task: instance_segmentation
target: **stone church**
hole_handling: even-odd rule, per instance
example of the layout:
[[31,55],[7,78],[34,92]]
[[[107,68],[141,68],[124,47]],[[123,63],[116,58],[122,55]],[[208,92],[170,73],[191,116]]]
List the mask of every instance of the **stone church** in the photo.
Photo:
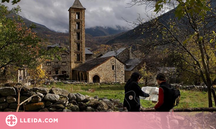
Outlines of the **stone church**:
[[[140,66],[141,62],[140,60],[134,57],[129,48],[121,48],[118,50],[109,52],[100,57],[92,59],[93,54],[89,49],[85,47],[85,9],[79,0],[75,0],[73,4],[69,9],[69,22],[70,44],[69,49],[65,53],[61,53],[62,60],[60,61],[55,60],[51,61],[47,61],[43,68],[45,69],[49,76],[58,79],[62,79],[60,78],[68,76],[70,80],[84,82],[92,83],[111,82],[125,82],[130,76],[133,71],[138,71]],[[48,47],[56,47],[55,45]]]

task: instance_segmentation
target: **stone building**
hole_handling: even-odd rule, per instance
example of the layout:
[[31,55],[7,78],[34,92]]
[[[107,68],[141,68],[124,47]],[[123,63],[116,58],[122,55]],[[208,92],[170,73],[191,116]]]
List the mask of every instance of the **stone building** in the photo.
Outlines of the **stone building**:
[[121,61],[114,57],[107,57],[103,58],[97,58],[90,60],[74,69],[73,70],[73,80],[81,81],[86,82],[92,83],[92,82],[96,83],[107,82],[125,82],[124,77],[125,79],[125,66]]
[[143,63],[140,59],[136,58],[134,54],[132,53],[130,48],[121,48],[115,51],[110,51],[106,53],[102,56],[100,57],[102,58],[114,56],[119,60],[124,63],[125,67],[125,81],[127,81],[130,77],[133,72],[139,72],[139,70],[140,70]]
[[[134,56],[131,52],[131,49],[127,48],[121,48],[115,51],[111,51],[105,54],[101,57],[93,59],[92,57],[93,53],[89,49],[85,47],[85,9],[82,5],[79,0],[75,0],[73,4],[69,9],[69,21],[70,45],[68,51],[61,53],[62,61],[55,60],[51,61],[47,61],[44,67],[49,75],[54,78],[59,79],[69,77],[70,80],[77,81],[90,82],[88,83],[97,82],[99,83],[104,82],[124,82],[129,79],[131,73],[138,70],[138,66],[140,65],[141,61]],[[50,47],[56,47],[55,45]]]

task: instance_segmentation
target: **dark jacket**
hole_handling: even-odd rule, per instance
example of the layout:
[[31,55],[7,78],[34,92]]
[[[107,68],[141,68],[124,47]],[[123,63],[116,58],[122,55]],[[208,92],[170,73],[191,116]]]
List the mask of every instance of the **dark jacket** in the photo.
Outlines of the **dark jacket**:
[[149,97],[149,94],[144,93],[141,89],[138,84],[138,82],[130,80],[129,80],[125,86],[124,89],[125,87],[125,96],[123,106],[128,108],[126,109],[129,111],[140,111],[140,100],[139,96],[148,97]]
[[[161,95],[159,91],[159,100],[160,102],[160,97],[163,97],[163,102],[158,108],[157,105],[155,106],[157,107],[156,110],[159,111],[166,111],[164,112],[169,111],[173,108],[173,104],[172,100],[173,102],[172,96],[171,89],[170,91],[171,85],[167,84],[169,83],[163,82],[161,83],[159,88],[163,89],[162,90],[162,91]],[[158,103],[160,103],[159,101]]]

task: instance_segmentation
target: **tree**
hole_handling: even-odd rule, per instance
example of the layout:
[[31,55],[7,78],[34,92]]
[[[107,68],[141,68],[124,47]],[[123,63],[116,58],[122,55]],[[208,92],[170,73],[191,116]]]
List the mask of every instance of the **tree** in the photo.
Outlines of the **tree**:
[[19,8],[15,8],[9,11],[8,10],[6,6],[2,5],[0,5],[0,40],[0,69],[3,69],[3,71],[7,71],[7,67],[12,67],[23,68],[21,67],[26,66],[29,68],[34,68],[36,67],[44,61],[44,59],[50,58],[54,58],[53,57],[58,50],[54,49],[47,51],[47,48],[45,43],[41,42],[41,39],[32,31],[32,27],[27,27],[18,15],[16,15],[20,10]]
[[29,69],[28,72],[31,77],[31,78],[34,82],[34,87],[35,87],[39,84],[45,83],[44,82],[46,78],[47,80],[47,77],[46,72],[42,69],[41,65],[40,65],[35,68],[37,69],[33,68],[35,69]]
[[[182,65],[182,68],[188,72],[201,78],[208,88],[208,93],[209,107],[212,107],[212,92],[216,103],[216,98],[215,93],[212,88],[212,80],[216,74],[215,67],[216,57],[215,53],[216,43],[215,34],[214,30],[216,30],[216,24],[215,20],[216,16],[215,11],[216,13],[215,5],[214,1],[209,1],[203,2],[202,0],[202,5],[211,9],[201,10],[199,11],[201,12],[193,11],[194,5],[183,6],[181,11],[181,13],[185,15],[180,15],[181,19],[176,18],[172,19],[165,19],[159,18],[151,21],[154,23],[153,29],[157,28],[158,32],[156,44],[159,45],[163,45],[167,43],[171,44],[166,46],[170,49],[173,54],[178,54],[178,58],[182,61],[176,62],[181,64],[174,64],[177,66]],[[191,0],[192,3],[196,1]],[[179,10],[176,8],[175,12]],[[202,13],[200,16],[200,12]],[[186,1],[189,2],[189,0]]]
[[[13,4],[16,4],[22,0],[11,0],[12,5]],[[2,3],[6,2],[9,3],[11,1],[9,0],[2,0]]]
[[185,14],[185,10],[187,7],[187,13],[188,11],[189,15],[198,15],[204,18],[206,11],[210,11],[210,9],[207,3],[208,3],[208,0],[132,0],[131,3],[133,5],[140,5],[147,4],[149,3],[154,5],[155,9],[154,11],[157,13],[161,11],[165,5],[169,4],[177,6],[175,12],[175,13],[178,18],[182,18]]

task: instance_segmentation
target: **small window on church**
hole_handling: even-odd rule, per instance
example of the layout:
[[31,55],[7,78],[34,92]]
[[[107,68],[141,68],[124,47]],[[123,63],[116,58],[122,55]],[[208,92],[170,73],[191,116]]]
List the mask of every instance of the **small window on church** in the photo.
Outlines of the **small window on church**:
[[77,54],[77,61],[81,61],[81,59],[80,54]]
[[76,19],[80,19],[80,12],[77,12],[76,15]]
[[82,50],[79,48],[81,47],[79,42],[78,44],[77,42],[77,51],[78,51]]
[[80,22],[77,22],[76,25],[76,29],[80,29]]
[[59,71],[57,70],[55,70],[55,74],[58,75],[59,73]]
[[78,33],[77,31],[77,40],[80,40],[81,39],[80,35],[81,36],[79,31]]
[[115,66],[113,64],[112,66],[112,70],[115,70]]

